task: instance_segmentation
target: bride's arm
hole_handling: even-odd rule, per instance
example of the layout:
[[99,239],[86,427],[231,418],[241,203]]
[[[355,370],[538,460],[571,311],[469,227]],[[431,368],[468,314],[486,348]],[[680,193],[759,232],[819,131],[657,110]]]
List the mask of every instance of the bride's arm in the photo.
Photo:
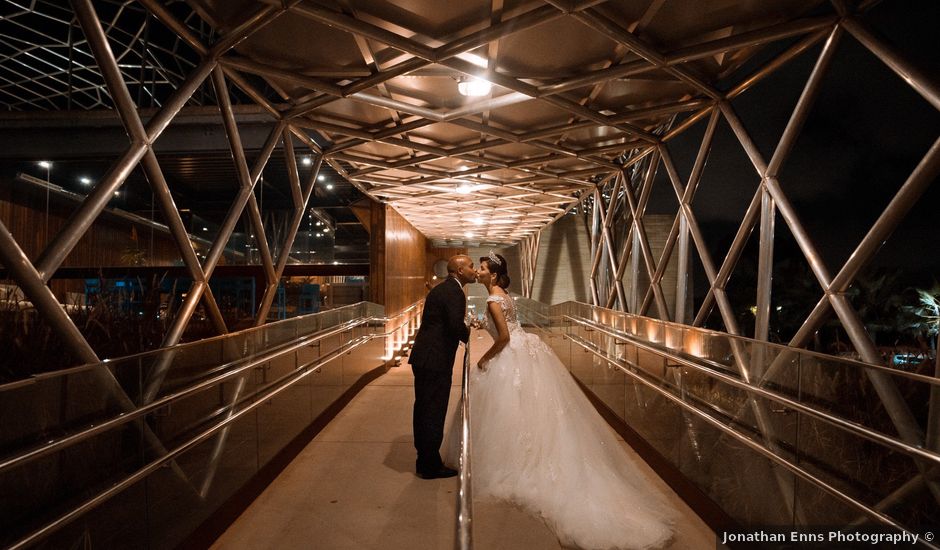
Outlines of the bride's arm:
[[497,335],[493,344],[478,361],[478,367],[483,370],[486,370],[486,364],[496,355],[509,343],[510,337],[509,332],[503,312],[499,303],[491,300],[487,305],[497,331]]

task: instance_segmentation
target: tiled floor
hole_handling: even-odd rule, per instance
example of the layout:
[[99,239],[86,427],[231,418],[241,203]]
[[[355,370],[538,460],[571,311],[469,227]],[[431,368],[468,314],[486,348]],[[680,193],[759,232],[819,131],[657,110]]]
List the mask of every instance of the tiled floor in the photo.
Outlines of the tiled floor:
[[[413,475],[414,452],[411,428],[411,411],[413,403],[413,377],[407,364],[393,369],[365,388],[305,449],[215,543],[217,549],[250,549],[267,548],[290,549],[452,549],[455,541],[456,479],[422,480]],[[477,501],[474,505],[474,543],[480,549],[546,550],[561,548],[552,534],[541,522],[507,503]],[[670,549],[715,548],[715,534],[662,482],[662,489],[682,515]],[[449,415],[458,402],[462,352],[458,350]],[[472,358],[481,356],[490,343],[484,333],[472,339]]]

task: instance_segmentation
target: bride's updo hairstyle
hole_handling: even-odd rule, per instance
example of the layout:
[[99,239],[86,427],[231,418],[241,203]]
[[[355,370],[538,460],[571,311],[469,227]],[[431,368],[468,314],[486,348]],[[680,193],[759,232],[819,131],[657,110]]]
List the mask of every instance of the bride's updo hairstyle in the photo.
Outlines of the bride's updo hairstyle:
[[491,252],[489,256],[480,258],[480,263],[486,263],[489,271],[494,277],[493,283],[506,290],[510,284],[510,278],[508,274],[508,266],[506,260],[502,255]]

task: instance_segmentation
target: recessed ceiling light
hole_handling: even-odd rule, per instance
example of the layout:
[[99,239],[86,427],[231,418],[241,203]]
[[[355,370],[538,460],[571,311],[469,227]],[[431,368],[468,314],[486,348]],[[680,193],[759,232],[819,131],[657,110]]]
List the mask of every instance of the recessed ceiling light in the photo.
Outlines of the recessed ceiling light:
[[306,166],[310,166],[312,163],[312,161],[310,157],[303,157],[302,160],[302,164]]
[[475,190],[476,186],[470,183],[460,183],[456,188],[456,192],[462,194],[468,194]]
[[463,77],[458,82],[458,91],[462,96],[475,97],[485,96],[489,94],[491,90],[491,83],[485,80],[473,77]]
[[51,163],[52,162],[43,160],[38,162],[38,165],[43,168],[47,168],[45,169],[51,168]]
[[322,175],[318,175],[318,181],[325,181],[326,177],[327,176],[320,174]]
[[332,190],[334,186],[332,185],[334,184],[327,184],[326,187],[327,190]]
[[85,185],[87,185],[91,184],[91,179],[87,177],[81,177],[80,180],[81,183]]

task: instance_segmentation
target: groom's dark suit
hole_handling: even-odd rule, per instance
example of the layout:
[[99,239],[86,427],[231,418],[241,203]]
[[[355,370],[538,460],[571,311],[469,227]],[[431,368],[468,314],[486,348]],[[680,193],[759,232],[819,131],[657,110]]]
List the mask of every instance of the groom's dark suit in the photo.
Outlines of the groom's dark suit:
[[418,456],[416,466],[418,473],[434,473],[443,467],[439,451],[442,442],[445,418],[452,380],[452,372],[456,350],[460,341],[467,342],[469,338],[469,329],[464,322],[466,299],[460,281],[451,275],[431,290],[425,301],[421,324],[409,359],[415,378],[415,401],[413,417],[414,440]]

